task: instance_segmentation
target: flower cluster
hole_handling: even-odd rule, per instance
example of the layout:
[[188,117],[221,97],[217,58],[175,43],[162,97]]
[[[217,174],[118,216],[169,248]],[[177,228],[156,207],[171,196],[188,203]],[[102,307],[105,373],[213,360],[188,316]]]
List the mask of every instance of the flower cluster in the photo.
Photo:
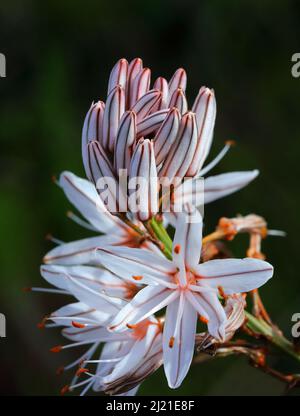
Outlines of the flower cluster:
[[[107,100],[93,103],[85,119],[82,136],[82,156],[88,180],[79,178],[70,172],[62,172],[58,182],[68,198],[85,219],[69,214],[74,220],[98,235],[70,243],[60,243],[44,257],[41,273],[45,280],[57,288],[53,292],[72,295],[77,301],[61,308],[46,318],[46,326],[63,326],[62,334],[72,343],[52,348],[54,353],[72,347],[87,346],[87,351],[64,369],[76,368],[75,377],[63,392],[82,386],[84,395],[90,388],[110,394],[135,394],[142,381],[162,365],[170,388],[178,388],[186,376],[192,361],[196,344],[203,349],[210,345],[227,341],[244,321],[244,298],[241,294],[258,288],[273,276],[273,266],[259,258],[233,259],[211,259],[202,240],[203,217],[193,204],[196,192],[204,192],[204,203],[208,203],[232,193],[245,186],[257,176],[257,171],[227,173],[206,178],[200,191],[191,186],[217,164],[230,147],[229,143],[212,162],[203,167],[211,146],[216,113],[215,92],[205,87],[201,88],[189,112],[185,92],[187,79],[184,69],[178,69],[169,82],[160,76],[150,88],[150,69],[144,68],[140,58],[128,63],[124,58],[117,62],[109,78]],[[162,209],[164,196],[162,180],[173,184],[169,191],[172,208],[167,213]],[[136,198],[128,184],[143,177],[140,197]],[[251,227],[253,222],[250,216],[249,221],[229,223],[237,231]],[[183,203],[181,212],[174,210],[174,203],[179,200]],[[175,227],[175,234],[172,242],[166,227]],[[203,325],[207,326],[207,333],[203,334]],[[124,170],[128,171],[128,176],[122,177]],[[187,177],[187,187],[182,185]]]

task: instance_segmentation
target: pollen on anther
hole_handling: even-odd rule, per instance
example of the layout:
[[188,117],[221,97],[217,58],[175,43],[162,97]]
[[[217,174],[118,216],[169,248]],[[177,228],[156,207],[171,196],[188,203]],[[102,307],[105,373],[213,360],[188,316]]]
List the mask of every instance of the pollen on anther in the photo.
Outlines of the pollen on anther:
[[133,275],[132,278],[137,281],[139,281],[143,279],[143,276],[141,275]]
[[69,392],[70,390],[70,389],[69,385],[66,385],[61,389],[60,394],[63,395]]
[[181,248],[180,244],[176,244],[178,245],[175,245],[174,250],[175,254],[179,254],[181,250]]
[[78,369],[76,373],[76,376],[80,376],[80,375],[88,372],[89,370],[86,368],[81,367],[81,368]]
[[171,338],[170,336],[169,344],[169,348],[173,348],[175,339],[173,335]]
[[72,321],[72,326],[76,328],[83,329],[81,328],[85,328],[86,325],[84,324],[78,323],[80,322]]
[[126,326],[130,329],[135,329],[137,326],[138,325],[130,324],[127,323]]
[[202,323],[207,324],[208,324],[209,320],[203,316],[201,315],[199,315],[199,319]]
[[227,298],[227,295],[226,295],[222,286],[218,286],[218,290],[221,297],[225,299]]
[[62,350],[62,346],[58,345],[59,346],[55,346],[50,349],[50,352],[57,353],[58,353]]

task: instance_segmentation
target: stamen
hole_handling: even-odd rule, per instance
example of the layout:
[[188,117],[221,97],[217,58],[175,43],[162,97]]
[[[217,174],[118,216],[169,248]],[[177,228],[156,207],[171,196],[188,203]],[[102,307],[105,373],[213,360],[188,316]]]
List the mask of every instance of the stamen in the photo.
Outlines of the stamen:
[[76,223],[86,229],[93,231],[97,231],[97,229],[89,223],[86,221],[85,221],[71,211],[67,211],[66,216]]
[[89,369],[81,367],[77,370],[76,375],[77,376],[81,376],[79,375],[84,374],[88,372],[89,370]]
[[49,293],[70,295],[70,293],[64,290],[58,289],[34,287],[30,288],[26,288],[23,290],[27,292],[31,291],[34,292]]
[[134,329],[138,327],[137,326],[136,324],[131,325],[133,324],[128,324],[127,322],[126,326],[130,329]]
[[223,148],[215,158],[199,172],[197,176],[198,178],[203,176],[207,173],[221,161],[221,160],[226,154],[232,146],[234,142],[232,141],[227,141],[225,144],[225,146]]
[[50,349],[50,352],[54,353],[58,353],[62,351],[63,347],[60,345],[53,347]]
[[64,241],[63,241],[52,236],[52,234],[48,233],[45,237],[45,239],[54,243],[55,244],[60,245],[64,244]]
[[63,366],[59,366],[61,367],[58,367],[56,371],[56,375],[58,375],[58,376],[64,373],[65,368]]
[[201,315],[199,315],[199,319],[202,323],[207,324],[209,323],[209,320],[203,316]]
[[177,244],[176,246],[175,244],[174,251],[176,254],[179,254],[181,250],[181,248],[180,244]]
[[222,286],[218,286],[218,291],[221,297],[224,299],[228,298],[228,297],[225,293],[224,288]]

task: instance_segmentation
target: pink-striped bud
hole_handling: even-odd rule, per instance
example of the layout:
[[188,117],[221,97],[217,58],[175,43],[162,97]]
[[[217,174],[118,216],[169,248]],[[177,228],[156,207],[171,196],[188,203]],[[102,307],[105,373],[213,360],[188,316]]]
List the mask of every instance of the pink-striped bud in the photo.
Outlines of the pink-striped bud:
[[145,118],[137,124],[137,137],[139,138],[146,135],[151,134],[157,131],[161,124],[164,120],[169,111],[169,109],[164,109],[151,114]]
[[162,77],[158,77],[154,83],[153,88],[158,90],[161,91],[161,100],[156,111],[157,111],[168,108],[167,107],[169,94],[169,90],[168,83],[166,79]]
[[147,92],[148,92],[150,85],[151,72],[149,68],[143,68],[136,76],[133,80],[131,84],[130,91],[130,97],[129,108],[132,108],[137,101]]
[[142,71],[143,67],[143,61],[139,58],[134,58],[130,63],[128,67],[127,83],[126,90],[126,109],[129,109],[132,100],[133,88],[133,82],[137,75]]
[[90,108],[85,118],[82,133],[82,155],[84,167],[86,168],[87,162],[88,157],[87,156],[88,151],[87,147],[88,143],[92,140],[97,140],[100,144],[102,140],[102,131],[103,119],[105,104],[101,101],[96,102],[98,103],[93,103]]
[[130,167],[130,171],[128,187],[130,193],[129,202],[129,208],[137,217],[141,221],[147,221],[158,212],[158,182],[155,158],[153,144],[150,140],[141,139],[137,145],[133,155]]
[[176,90],[180,88],[184,91],[186,90],[187,78],[186,72],[184,69],[180,68],[174,73],[169,83],[169,101]]
[[118,131],[116,138],[114,154],[114,166],[117,173],[121,169],[125,169],[129,170],[133,149],[136,137],[136,114],[132,111],[128,111],[123,114]]
[[198,130],[198,135],[197,146],[195,154],[193,160],[189,169],[187,175],[192,177],[196,175],[202,167],[210,150],[211,145],[213,137],[213,133],[216,115],[216,102],[215,98],[214,91],[202,86],[194,103],[192,110],[195,114]]
[[111,91],[107,99],[103,120],[103,136],[102,145],[104,149],[108,151],[113,152],[115,140],[120,120],[125,110],[125,95],[124,90],[119,84]]
[[158,105],[161,99],[161,92],[158,90],[150,90],[145,94],[133,105],[132,109],[136,114],[138,122],[139,121],[145,118],[151,111],[156,105]]
[[124,90],[125,92],[126,88],[127,77],[128,67],[128,63],[126,59],[120,59],[115,65],[112,70],[110,74],[108,85],[108,94],[118,85],[120,85]]
[[196,147],[198,132],[194,113],[188,112],[183,116],[181,120],[177,137],[165,161],[159,174],[160,177],[167,177],[170,181],[174,178],[183,178],[188,170],[193,159]]
[[154,147],[157,166],[158,165],[163,162],[169,153],[172,146],[177,136],[181,117],[179,112],[177,108],[172,108],[164,120],[155,136],[154,141]]
[[176,90],[175,91],[170,100],[169,107],[171,108],[176,107],[179,111],[181,115],[185,114],[188,110],[188,106],[187,99],[186,99],[184,91],[180,88]]

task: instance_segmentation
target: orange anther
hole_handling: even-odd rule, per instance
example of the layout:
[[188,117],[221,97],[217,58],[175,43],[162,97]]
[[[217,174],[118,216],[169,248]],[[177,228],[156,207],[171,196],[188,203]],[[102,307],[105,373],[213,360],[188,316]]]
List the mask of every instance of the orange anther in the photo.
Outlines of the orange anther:
[[133,329],[137,328],[137,325],[127,324],[126,325],[129,329]]
[[172,348],[173,348],[175,339],[172,335],[172,337],[170,337],[169,343],[169,347]]
[[141,275],[133,275],[132,278],[137,281],[139,281],[143,279],[143,276]]
[[85,328],[86,325],[84,324],[82,324],[78,322],[74,321],[72,321],[72,326],[76,328],[81,328],[79,329]]
[[78,369],[76,373],[76,376],[80,376],[80,375],[85,373],[89,371],[87,368],[84,368],[82,367]]
[[25,292],[31,292],[32,290],[32,288],[30,287],[26,287],[22,288],[22,291]]
[[236,141],[234,140],[228,140],[224,143],[227,145],[231,146],[235,146],[236,145]]
[[218,286],[218,290],[221,297],[225,299],[227,298],[227,296],[224,291],[224,288],[222,286]]
[[201,315],[199,315],[199,319],[202,323],[207,324],[208,324],[209,320],[203,316]]
[[64,370],[64,367],[62,366],[58,368],[57,367],[56,374],[56,375],[60,375],[63,374]]
[[174,251],[176,254],[179,254],[181,250],[181,248],[180,244],[177,244],[176,246],[175,244]]
[[52,347],[50,350],[50,352],[57,353],[61,351],[62,350],[62,346],[58,345],[59,346]]

